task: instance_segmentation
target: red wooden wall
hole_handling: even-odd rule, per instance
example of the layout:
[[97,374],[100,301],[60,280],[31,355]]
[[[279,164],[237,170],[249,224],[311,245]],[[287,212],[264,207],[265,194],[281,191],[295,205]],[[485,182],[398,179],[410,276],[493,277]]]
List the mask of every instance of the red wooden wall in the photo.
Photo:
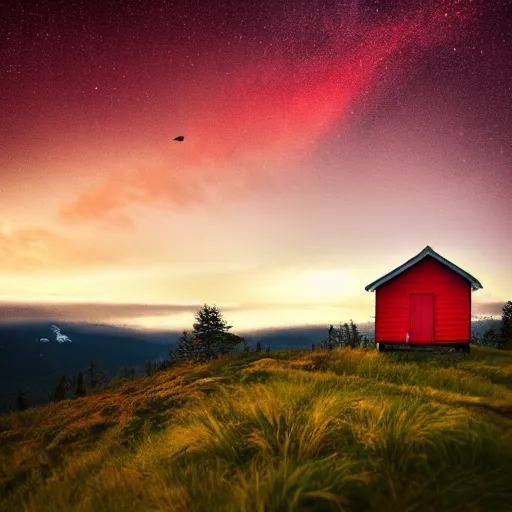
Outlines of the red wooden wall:
[[410,294],[434,293],[434,337],[436,342],[468,342],[470,338],[471,298],[471,284],[452,270],[428,255],[415,265],[376,289],[376,317],[375,338],[376,342],[392,341],[399,342],[405,341],[406,332],[410,332]]

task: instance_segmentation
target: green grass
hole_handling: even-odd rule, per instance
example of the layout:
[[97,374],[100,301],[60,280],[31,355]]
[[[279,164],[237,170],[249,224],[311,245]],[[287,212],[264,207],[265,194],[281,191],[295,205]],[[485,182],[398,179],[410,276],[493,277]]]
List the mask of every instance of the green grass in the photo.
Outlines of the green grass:
[[54,404],[0,418],[0,510],[33,511],[237,511],[246,512],[287,511],[376,511],[441,512],[512,511],[512,353],[475,346],[470,354],[383,354],[373,351],[338,349],[331,351],[282,351],[239,358],[233,357],[198,366],[184,365],[80,399]]

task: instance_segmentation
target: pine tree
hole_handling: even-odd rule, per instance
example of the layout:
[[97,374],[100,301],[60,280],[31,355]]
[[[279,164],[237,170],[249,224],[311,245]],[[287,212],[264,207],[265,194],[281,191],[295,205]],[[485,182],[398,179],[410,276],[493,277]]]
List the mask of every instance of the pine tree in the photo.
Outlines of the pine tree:
[[192,335],[185,331],[184,330],[178,341],[177,346],[176,352],[170,355],[175,359],[180,360],[190,360],[194,361],[198,359],[199,347],[199,340],[194,339]]
[[82,371],[78,371],[76,378],[74,393],[76,397],[80,397],[85,396],[86,392],[85,387],[84,375],[83,375]]
[[344,332],[342,324],[340,323],[339,327],[336,328],[334,333],[335,339],[334,344],[335,342],[335,346],[339,347],[343,347],[345,343],[344,342]]
[[194,359],[201,361],[211,360],[229,352],[244,340],[242,338],[228,332],[232,327],[228,325],[217,306],[209,306],[205,303],[202,308],[197,312],[195,317],[196,321],[193,325],[194,328],[192,345],[194,346],[197,339],[197,351],[193,350]]
[[16,399],[16,409],[19,411],[23,411],[27,409],[28,407],[28,402],[25,397],[26,393],[20,388],[19,387]]
[[66,393],[68,385],[68,377],[67,375],[63,375],[59,380],[57,385],[54,391],[53,398],[54,401],[61,401],[66,399]]
[[256,352],[259,353],[263,350],[262,349],[261,343],[259,340],[256,345]]
[[348,324],[345,322],[343,325],[344,332],[343,336],[344,336],[345,345],[351,346],[352,339],[351,338],[351,332]]
[[328,348],[331,349],[333,348],[333,333],[334,329],[333,325],[330,325],[328,333]]
[[336,347],[342,347],[345,345],[345,341],[344,330],[342,325],[340,321],[340,326],[335,329],[334,334],[335,341],[334,342]]
[[502,343],[504,345],[512,345],[512,301],[508,301],[502,308],[502,324],[500,332]]
[[153,375],[154,371],[154,366],[152,362],[150,361],[146,361],[145,366],[145,372],[146,376],[150,376]]
[[96,359],[92,359],[89,367],[88,372],[89,387],[92,391],[93,390],[99,386],[100,382],[100,373],[98,368],[98,364]]
[[351,347],[356,347],[360,344],[361,338],[357,325],[354,323],[352,319],[350,319],[351,340]]
[[245,345],[247,345],[245,338],[241,337],[229,332],[225,332],[222,336],[220,343],[218,347],[218,355],[224,355],[232,352],[238,345],[242,343]]

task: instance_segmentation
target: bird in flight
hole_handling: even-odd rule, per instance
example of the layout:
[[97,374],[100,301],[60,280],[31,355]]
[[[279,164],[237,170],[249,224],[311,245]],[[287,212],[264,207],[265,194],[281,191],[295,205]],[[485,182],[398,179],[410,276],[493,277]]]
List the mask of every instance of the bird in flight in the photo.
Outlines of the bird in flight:
[[178,136],[173,139],[175,141],[184,141],[184,136]]

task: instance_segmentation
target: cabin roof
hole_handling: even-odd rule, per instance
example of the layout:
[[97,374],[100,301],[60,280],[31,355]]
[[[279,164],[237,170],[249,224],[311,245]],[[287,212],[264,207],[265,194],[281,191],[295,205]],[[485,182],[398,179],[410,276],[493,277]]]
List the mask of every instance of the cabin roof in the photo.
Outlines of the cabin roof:
[[375,291],[377,287],[394,278],[408,269],[426,257],[430,256],[449,268],[471,283],[472,290],[482,289],[483,287],[479,281],[474,277],[456,265],[446,259],[434,251],[430,246],[426,246],[421,252],[409,260],[392,271],[366,286],[365,291]]

